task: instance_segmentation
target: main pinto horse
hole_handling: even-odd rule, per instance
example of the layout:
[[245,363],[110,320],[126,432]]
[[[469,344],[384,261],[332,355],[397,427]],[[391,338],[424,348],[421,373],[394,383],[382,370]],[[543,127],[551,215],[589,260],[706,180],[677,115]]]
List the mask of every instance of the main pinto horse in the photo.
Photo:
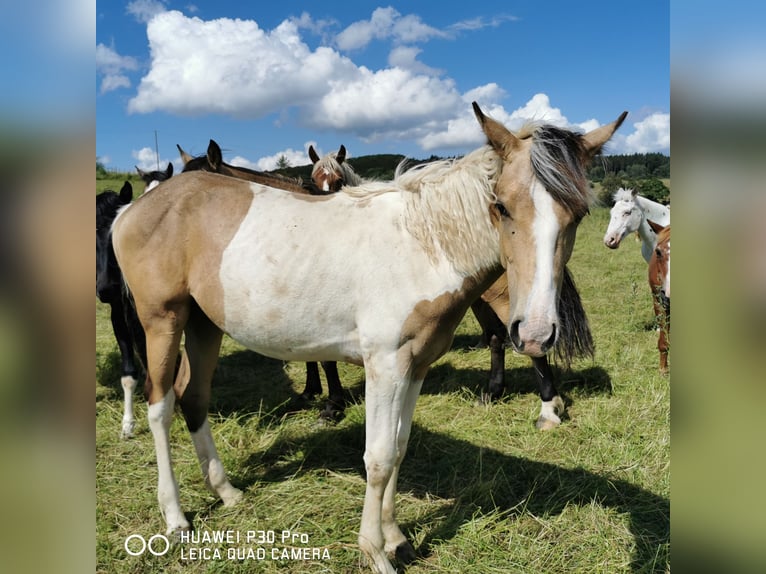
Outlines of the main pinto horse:
[[[457,326],[472,303],[505,272],[509,284],[509,338],[518,352],[534,357],[546,355],[560,335],[558,299],[579,223],[588,211],[592,200],[584,168],[627,116],[582,135],[551,126],[538,126],[515,134],[483,113],[475,102],[473,110],[489,143],[461,158],[411,170],[392,182],[366,184],[324,196],[295,194],[264,185],[202,173],[180,174],[139,199],[119,215],[112,228],[115,251],[146,333],[148,368],[146,387],[149,425],[154,436],[158,473],[158,498],[169,533],[191,527],[182,510],[171,458],[169,431],[176,401],[180,404],[208,486],[227,506],[238,502],[243,493],[230,484],[216,450],[207,415],[212,377],[224,332],[258,353],[286,360],[335,360],[364,365],[366,376],[364,458],[367,482],[358,541],[375,572],[395,574],[387,554],[410,560],[415,552],[395,521],[395,497],[399,468],[406,451],[416,401],[429,365],[449,350]],[[173,364],[183,337],[186,348],[176,377]]]
[[[305,183],[301,180],[284,177],[277,174],[263,172],[229,164],[223,162],[220,146],[211,139],[205,156],[192,157],[177,144],[184,166],[182,173],[201,170],[233,177],[299,193],[308,193],[314,195],[322,195],[326,193],[314,183]],[[345,401],[336,362],[332,361],[321,361],[322,367],[325,372],[328,388],[328,399],[323,410],[320,411],[320,418],[330,421],[335,421],[343,417]],[[322,392],[318,363],[311,361],[306,363],[306,380],[301,397],[309,401]],[[309,152],[310,157],[317,154],[311,145]],[[331,164],[329,155],[323,160],[327,165]],[[346,148],[342,148],[344,157]]]
[[651,220],[647,222],[657,236],[657,242],[650,258],[648,276],[657,326],[659,332],[658,341],[658,349],[660,357],[660,365],[659,369],[662,374],[668,374],[668,357],[670,333],[670,243],[671,227],[660,225]]
[[138,382],[139,366],[136,361],[135,352],[136,350],[145,364],[145,347],[143,331],[133,308],[124,293],[122,275],[113,250],[111,235],[111,226],[119,210],[133,201],[133,188],[127,180],[119,192],[105,191],[96,196],[96,292],[99,299],[110,306],[110,316],[114,334],[121,356],[121,384],[124,395],[124,401],[121,437],[126,438],[132,436],[134,428],[133,395]]
[[641,250],[643,257],[648,264],[657,241],[657,235],[649,224],[649,220],[664,226],[670,225],[670,209],[666,206],[639,195],[635,190],[620,188],[613,195],[614,204],[610,211],[610,221],[603,240],[606,247],[613,249],[617,249],[624,238],[630,233],[637,232],[642,242]]

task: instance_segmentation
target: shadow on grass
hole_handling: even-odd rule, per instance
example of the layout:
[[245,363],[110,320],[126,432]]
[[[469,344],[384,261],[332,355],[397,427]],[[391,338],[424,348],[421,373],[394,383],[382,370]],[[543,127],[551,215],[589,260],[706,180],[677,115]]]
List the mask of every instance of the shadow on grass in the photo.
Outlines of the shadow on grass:
[[[451,364],[441,364],[431,368],[426,377],[421,394],[437,394],[456,391],[465,388],[473,390],[477,397],[487,389],[489,377],[489,355],[486,369],[455,369]],[[559,392],[564,395],[575,390],[581,396],[590,396],[602,394],[611,394],[612,390],[611,378],[606,370],[598,366],[594,366],[579,370],[561,369],[555,365],[551,365]],[[539,392],[537,379],[530,360],[529,366],[506,368],[506,397]]]
[[[630,531],[635,541],[631,562],[631,572],[664,572],[669,559],[670,509],[669,500],[623,480],[605,477],[583,469],[571,469],[509,455],[413,425],[408,452],[401,468],[398,492],[409,492],[420,499],[435,496],[452,502],[441,506],[417,522],[436,524],[416,551],[420,558],[429,557],[432,545],[451,539],[479,513],[504,512],[503,520],[515,521],[527,512],[539,518],[557,515],[570,505],[588,506],[596,504],[628,516]],[[286,480],[298,473],[319,469],[365,475],[361,454],[364,450],[364,424],[356,423],[342,428],[327,428],[305,437],[280,440],[264,452],[253,453],[243,466],[233,472],[237,486],[246,488],[258,482],[276,482]],[[420,529],[417,523],[402,523],[404,534]]]
[[[235,414],[246,420],[255,415],[270,421],[278,420],[287,415],[301,410],[316,409],[317,417],[326,397],[326,386],[323,382],[325,394],[315,400],[307,401],[293,389],[293,382],[285,370],[286,362],[270,358],[248,350],[239,350],[220,357],[213,377],[211,402],[209,413],[215,416],[228,417]],[[348,400],[352,401],[359,396],[363,381],[344,381],[344,391]]]

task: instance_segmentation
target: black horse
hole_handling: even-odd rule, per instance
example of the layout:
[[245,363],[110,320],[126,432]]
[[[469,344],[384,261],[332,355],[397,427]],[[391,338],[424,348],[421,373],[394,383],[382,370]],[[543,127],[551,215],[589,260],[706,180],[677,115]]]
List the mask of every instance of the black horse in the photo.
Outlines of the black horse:
[[133,394],[138,381],[139,367],[135,359],[136,350],[145,365],[145,337],[134,308],[130,303],[123,287],[122,275],[113,250],[111,236],[111,226],[120,208],[131,203],[133,196],[132,185],[126,181],[119,193],[112,191],[106,191],[96,196],[96,292],[99,299],[111,307],[111,321],[121,356],[121,382],[125,397],[121,437],[126,438],[131,436],[134,428],[133,403]]

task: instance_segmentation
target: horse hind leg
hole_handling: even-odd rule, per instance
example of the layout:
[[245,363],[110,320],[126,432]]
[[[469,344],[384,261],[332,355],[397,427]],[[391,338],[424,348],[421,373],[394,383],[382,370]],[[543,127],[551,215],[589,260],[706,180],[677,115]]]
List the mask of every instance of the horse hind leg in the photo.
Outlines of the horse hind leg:
[[148,404],[148,423],[153,436],[157,460],[158,482],[158,500],[161,512],[166,522],[167,534],[182,530],[188,530],[190,525],[181,509],[178,485],[173,471],[169,435],[174,410],[175,396],[172,387],[177,355],[188,310],[181,306],[171,309],[165,309],[159,312],[148,311],[143,317],[146,335],[147,355],[147,374],[145,392]]
[[328,391],[328,399],[324,408],[320,413],[320,418],[330,421],[338,421],[343,418],[345,407],[345,399],[343,395],[343,390],[339,376],[336,362],[324,361],[321,364],[326,376]]
[[242,492],[231,485],[226,474],[214,443],[207,415],[210,401],[212,379],[218,358],[223,333],[194,304],[185,331],[185,350],[174,387],[189,431],[196,451],[206,486],[214,494],[221,498],[225,506],[234,505],[242,496]]

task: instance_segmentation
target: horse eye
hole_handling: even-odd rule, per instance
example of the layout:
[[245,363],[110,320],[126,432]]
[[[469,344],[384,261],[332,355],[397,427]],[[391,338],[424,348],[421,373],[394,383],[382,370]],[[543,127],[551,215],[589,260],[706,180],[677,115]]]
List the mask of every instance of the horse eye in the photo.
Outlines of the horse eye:
[[510,214],[504,205],[500,202],[496,202],[495,207],[500,215],[504,217],[507,217],[512,219]]
[[661,259],[663,255],[661,249],[657,248],[656,250],[655,248],[655,253],[657,257]]

